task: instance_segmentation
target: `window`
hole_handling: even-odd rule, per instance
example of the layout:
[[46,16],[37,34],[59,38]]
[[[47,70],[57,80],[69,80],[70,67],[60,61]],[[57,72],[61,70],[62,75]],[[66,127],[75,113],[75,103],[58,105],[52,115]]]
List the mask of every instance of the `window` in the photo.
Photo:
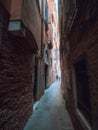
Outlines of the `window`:
[[89,87],[88,79],[87,70],[87,62],[86,58],[83,58],[77,62],[74,66],[75,68],[76,82],[77,97],[77,106],[78,108],[90,124],[91,124],[91,111],[90,102]]

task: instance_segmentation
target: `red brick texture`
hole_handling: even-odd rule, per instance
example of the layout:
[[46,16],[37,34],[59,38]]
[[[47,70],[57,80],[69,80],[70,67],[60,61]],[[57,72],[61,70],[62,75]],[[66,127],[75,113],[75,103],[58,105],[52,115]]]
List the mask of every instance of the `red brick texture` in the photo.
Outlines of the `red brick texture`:
[[[97,18],[95,14],[90,20],[86,21],[83,21],[86,14],[86,11],[89,9],[85,9],[85,12],[82,8],[81,12],[79,12],[74,22],[73,26],[69,35],[68,34],[68,39],[70,47],[70,53],[68,56],[66,49],[66,45],[65,48],[61,46],[61,47],[65,49],[61,52],[61,59],[62,77],[62,85],[64,90],[64,94],[66,101],[66,105],[70,114],[71,117],[76,130],[86,130],[83,126],[76,114],[76,107],[75,102],[76,102],[74,97],[76,96],[74,92],[75,87],[73,84],[72,73],[74,64],[85,54],[87,58],[87,68],[89,84],[90,97],[91,109],[92,120],[92,124],[90,124],[92,128],[92,130],[97,130],[98,128],[98,57],[97,59],[98,55],[98,16]],[[67,73],[70,76],[66,77]],[[66,66],[67,64],[67,68]],[[65,76],[65,80],[64,78]]]
[[[98,124],[97,126],[98,120],[98,111],[97,113],[98,107],[98,85],[97,87],[98,81],[98,57],[97,59],[98,55],[98,43],[97,45],[98,39],[98,19],[96,19],[95,22],[93,22],[89,28],[85,30],[81,36],[80,35],[81,40],[76,42],[75,38],[75,36],[77,40],[80,37],[78,36],[77,38],[77,34],[76,32],[76,36],[74,32],[78,30],[77,28],[77,24],[75,24],[71,33],[70,37],[70,41],[72,41],[69,43],[75,43],[77,44],[72,44],[70,45],[71,49],[71,56],[70,54],[71,59],[71,63],[72,65],[85,53],[87,57],[87,63],[88,61],[87,65],[89,81],[90,97],[91,104],[92,118],[92,126],[94,130],[97,130],[98,128]],[[67,95],[72,95],[73,92],[72,92],[69,94]]]
[[8,27],[9,19],[7,12],[6,11],[4,16],[3,14],[0,15],[3,15],[3,20],[2,39],[0,47],[0,129],[5,130],[22,130],[25,124],[32,112],[32,110],[33,98],[32,100],[33,94],[32,72],[33,68],[33,55],[29,50],[29,48],[27,48],[27,43],[23,42],[24,41],[16,37],[16,38],[10,35],[8,31]]

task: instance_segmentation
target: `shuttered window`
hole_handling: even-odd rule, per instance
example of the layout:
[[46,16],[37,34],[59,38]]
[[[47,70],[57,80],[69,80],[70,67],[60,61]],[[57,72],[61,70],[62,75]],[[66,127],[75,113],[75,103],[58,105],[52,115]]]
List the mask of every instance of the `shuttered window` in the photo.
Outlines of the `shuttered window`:
[[86,57],[81,59],[75,64],[76,83],[77,95],[77,106],[78,108],[88,121],[91,125],[91,110],[90,101],[89,86],[88,77],[87,66],[87,62]]

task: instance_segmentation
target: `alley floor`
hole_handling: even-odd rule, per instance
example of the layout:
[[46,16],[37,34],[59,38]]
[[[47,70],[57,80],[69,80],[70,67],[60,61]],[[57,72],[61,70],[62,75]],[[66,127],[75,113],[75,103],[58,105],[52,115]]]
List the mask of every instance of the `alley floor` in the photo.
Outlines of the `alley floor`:
[[28,121],[24,129],[25,130],[73,130],[72,124],[69,116],[67,111],[65,107],[65,103],[62,97],[61,89],[60,87],[60,83],[61,82],[57,81],[55,82],[51,85],[49,89],[47,89],[42,97],[39,102],[38,102],[35,110]]

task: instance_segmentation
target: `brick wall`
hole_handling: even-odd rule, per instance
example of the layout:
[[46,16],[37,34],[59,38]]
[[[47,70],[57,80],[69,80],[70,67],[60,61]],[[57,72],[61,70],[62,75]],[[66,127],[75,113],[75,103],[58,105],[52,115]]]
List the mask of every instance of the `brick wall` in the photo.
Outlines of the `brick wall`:
[[0,15],[3,15],[4,19],[3,21],[3,25],[2,40],[0,48],[0,129],[5,130],[10,130],[14,129],[15,130],[22,130],[25,124],[32,112],[32,107],[33,101],[32,96],[33,98],[33,85],[32,81],[33,59],[33,55],[29,50],[29,49],[26,42],[21,39],[20,39],[16,37],[16,38],[12,36],[8,33],[8,23],[9,18],[7,13],[5,10],[5,13]]
[[[62,78],[62,85],[64,90],[67,90],[63,93],[66,97],[65,99],[67,108],[69,112],[76,130],[87,130],[87,128],[84,128],[83,121],[82,124],[76,112],[77,104],[76,97],[78,98],[76,94],[74,79],[75,79],[75,75],[73,75],[74,65],[81,57],[82,56],[85,54],[87,58],[87,68],[89,84],[90,95],[91,111],[92,119],[92,123],[90,124],[92,128],[92,130],[97,130],[98,128],[98,86],[97,87],[98,81],[98,50],[97,52],[98,48],[98,18],[96,14],[97,11],[98,13],[98,9],[96,7],[96,0],[93,2],[89,2],[85,4],[85,1],[81,3],[83,4],[78,11],[76,18],[74,22],[70,33],[67,38],[69,38],[67,40],[69,41],[70,49],[70,54],[67,54],[65,42],[67,45],[66,39],[64,40],[61,39],[62,43],[61,44],[61,52],[62,50],[61,56],[61,60]],[[67,71],[68,76],[67,78],[65,72],[63,71]],[[63,34],[63,32],[61,35],[62,38]],[[89,14],[89,17],[87,17],[88,15],[86,14]],[[92,10],[94,11],[92,14]],[[64,17],[63,15],[61,18]],[[60,26],[63,27],[64,25]],[[64,46],[63,44],[64,41]],[[67,64],[67,69],[66,67]]]
[[[71,33],[70,37],[71,41],[70,43],[76,43],[74,44],[70,44],[71,49],[71,53],[70,57],[71,59],[70,61],[72,66],[73,66],[75,62],[79,60],[84,53],[87,55],[87,66],[89,81],[90,96],[91,108],[92,119],[92,123],[91,125],[93,130],[97,130],[98,128],[98,124],[97,126],[98,120],[98,111],[97,113],[98,107],[98,86],[97,88],[98,80],[98,52],[97,54],[98,47],[98,43],[97,45],[98,39],[98,20],[94,20],[96,21],[86,30],[85,31],[81,39],[77,41],[77,38],[79,38],[79,36],[77,36],[77,33]],[[73,98],[74,97],[73,92],[73,90],[71,90],[67,89],[68,94],[67,101],[67,105],[72,117],[74,123],[76,128],[79,130],[84,130],[84,129],[76,115],[75,102]],[[79,25],[75,24],[73,30],[73,32],[77,32],[79,28],[76,27]],[[73,88],[74,86],[72,85],[71,87]],[[71,67],[70,69],[72,69]],[[71,105],[70,103],[71,101]],[[76,37],[76,40],[75,38]]]

